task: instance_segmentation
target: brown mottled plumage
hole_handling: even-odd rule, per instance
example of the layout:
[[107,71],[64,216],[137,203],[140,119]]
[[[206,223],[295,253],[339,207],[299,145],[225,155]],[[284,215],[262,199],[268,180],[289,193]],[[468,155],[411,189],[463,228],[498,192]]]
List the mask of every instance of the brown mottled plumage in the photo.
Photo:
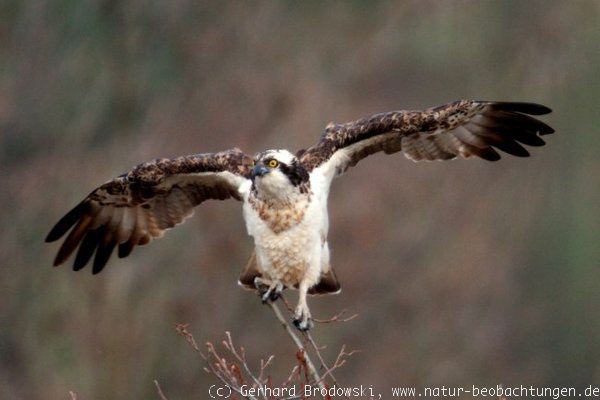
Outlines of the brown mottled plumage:
[[303,219],[307,208],[310,202],[310,192],[303,187],[301,193],[308,195],[306,199],[280,207],[270,203],[255,196],[249,196],[249,202],[258,213],[259,217],[268,225],[273,232],[279,233],[289,229],[299,224]]
[[[57,254],[54,265],[62,264],[79,245],[74,265],[75,270],[82,269],[96,250],[93,273],[100,272],[117,244],[119,257],[127,257],[135,245],[146,244],[193,213],[193,207],[208,199],[240,198],[236,186],[223,177],[224,171],[248,180],[253,163],[252,158],[236,148],[231,150],[212,154],[200,154],[170,159],[159,159],[139,165],[129,172],[99,187],[59,221],[45,239],[49,242],[57,240],[75,225]],[[389,154],[401,151],[411,160],[448,160],[459,156],[466,157],[477,156],[490,161],[498,160],[500,156],[494,148],[521,157],[529,156],[528,151],[520,145],[541,146],[545,142],[538,136],[555,132],[552,128],[526,114],[537,115],[547,114],[551,110],[538,104],[462,100],[422,111],[396,111],[378,114],[343,124],[329,124],[319,142],[297,154],[302,167],[296,170],[309,172],[325,163],[340,150],[346,150],[347,161],[337,166],[339,174],[370,154],[381,151]],[[279,230],[295,224],[271,218],[273,228]],[[186,182],[185,176],[204,174],[204,178]],[[286,167],[292,183],[298,179],[291,167]],[[126,212],[120,208],[131,209]]]
[[299,159],[309,171],[323,164],[339,150],[353,146],[349,162],[343,165],[343,170],[371,154],[382,151],[388,154],[403,151],[407,157],[415,161],[426,160],[448,160],[458,156],[467,157],[476,156],[491,161],[496,161],[501,157],[492,147],[516,156],[525,157],[530,154],[517,142],[533,146],[541,146],[545,142],[538,136],[553,133],[553,129],[542,122],[527,115],[542,115],[552,111],[546,107],[530,103],[491,102],[463,100],[422,111],[397,111],[378,114],[343,124],[329,124],[319,142],[310,148],[298,152]]
[[47,236],[46,241],[51,242],[60,238],[74,225],[55,258],[54,265],[60,265],[79,247],[74,264],[74,271],[84,267],[96,251],[93,267],[93,273],[101,272],[117,244],[119,257],[125,257],[130,254],[134,246],[148,244],[152,239],[161,237],[166,230],[182,222],[193,213],[193,208],[207,199],[226,199],[232,197],[241,201],[235,181],[231,181],[224,173],[228,172],[243,179],[249,179],[253,160],[238,149],[212,154],[200,154],[172,159],[159,159],[139,165],[129,172],[97,188],[57,223]]
[[78,248],[73,269],[78,270],[84,267],[95,253],[92,273],[101,272],[117,245],[119,257],[126,257],[136,245],[143,245],[163,235],[166,230],[182,222],[193,213],[194,207],[206,200],[234,198],[243,201],[242,209],[248,233],[254,238],[255,254],[239,279],[242,286],[259,290],[264,301],[275,299],[284,288],[297,288],[300,292],[295,314],[295,325],[302,330],[310,329],[311,318],[306,298],[307,294],[339,293],[340,287],[329,260],[327,200],[333,178],[369,155],[381,151],[389,154],[401,151],[412,160],[448,160],[460,156],[465,158],[475,156],[492,161],[500,159],[498,150],[524,158],[530,154],[521,144],[539,147],[545,143],[539,136],[555,132],[552,128],[531,116],[549,113],[550,109],[538,104],[476,101],[459,101],[422,111],[397,111],[379,114],[343,124],[329,124],[318,143],[294,155],[286,150],[269,150],[258,154],[254,159],[237,149],[211,154],[200,154],[170,159],[160,159],[137,166],[131,171],[97,188],[57,223],[45,239],[51,243],[69,232],[58,252],[53,265],[62,264]]

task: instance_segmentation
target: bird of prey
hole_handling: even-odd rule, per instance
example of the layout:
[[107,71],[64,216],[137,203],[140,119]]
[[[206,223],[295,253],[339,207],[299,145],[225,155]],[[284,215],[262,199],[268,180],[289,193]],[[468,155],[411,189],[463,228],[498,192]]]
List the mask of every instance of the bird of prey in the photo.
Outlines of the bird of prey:
[[382,113],[342,124],[330,123],[316,144],[295,154],[287,150],[267,150],[252,157],[235,148],[223,152],[198,154],[169,159],[158,159],[142,164],[95,189],[55,225],[46,238],[47,243],[56,241],[70,230],[54,261],[55,266],[63,264],[77,248],[73,269],[81,270],[95,254],[91,273],[99,273],[104,267],[116,246],[120,258],[128,256],[136,245],[144,245],[161,236],[169,229],[183,222],[193,214],[194,207],[209,199],[235,199],[241,201],[247,232],[254,240],[255,250],[238,281],[243,287],[258,291],[264,301],[275,301],[285,287],[299,289],[299,298],[293,321],[298,329],[307,331],[312,325],[306,294],[338,293],[341,287],[331,266],[327,238],[329,225],[327,203],[332,180],[367,156],[382,151],[387,154],[400,152],[413,161],[478,157],[491,161],[501,159],[498,150],[520,157],[527,157],[530,153],[518,143],[538,147],[545,143],[539,136],[555,132],[550,126],[530,116],[551,113],[550,108],[534,103],[475,101],[462,100],[422,111],[397,111]]

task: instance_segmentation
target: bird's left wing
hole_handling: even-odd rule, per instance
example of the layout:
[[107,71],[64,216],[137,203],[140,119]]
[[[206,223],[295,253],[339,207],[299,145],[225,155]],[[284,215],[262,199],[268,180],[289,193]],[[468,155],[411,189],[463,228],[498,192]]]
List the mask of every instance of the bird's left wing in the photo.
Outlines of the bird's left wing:
[[445,105],[421,111],[397,111],[378,114],[344,124],[329,124],[319,142],[310,148],[298,152],[298,157],[308,171],[321,167],[326,174],[332,177],[343,173],[348,167],[356,165],[360,160],[371,154],[382,151],[388,154],[403,151],[406,157],[414,161],[427,160],[448,160],[460,156],[465,158],[475,156],[491,161],[496,161],[501,157],[494,148],[519,157],[526,157],[530,153],[518,143],[539,147],[545,143],[539,136],[555,132],[550,126],[530,116],[547,114],[552,111],[543,105],[531,103],[474,101],[461,100]]
[[79,247],[73,266],[74,270],[82,269],[95,253],[92,273],[99,273],[103,268],[117,245],[119,257],[127,257],[135,245],[143,245],[163,235],[165,231],[180,223],[193,214],[194,207],[206,200],[234,198],[241,200],[238,188],[249,178],[253,162],[252,158],[237,148],[217,153],[199,154],[170,159],[159,159],[139,165],[132,170],[102,185],[93,191],[55,225],[46,238],[47,243],[56,241],[70,230],[55,259],[54,265],[61,265]]

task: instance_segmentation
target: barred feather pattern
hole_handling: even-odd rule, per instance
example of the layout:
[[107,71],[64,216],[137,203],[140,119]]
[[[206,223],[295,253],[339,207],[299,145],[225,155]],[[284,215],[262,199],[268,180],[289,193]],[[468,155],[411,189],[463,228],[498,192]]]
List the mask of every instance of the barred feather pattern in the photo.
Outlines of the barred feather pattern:
[[[378,114],[343,124],[330,123],[318,143],[307,149],[298,152],[298,156],[306,169],[310,171],[330,161],[336,163],[337,174],[341,173],[369,155],[382,151],[389,154],[401,151],[412,161],[430,160],[447,160],[459,157],[466,158],[476,156],[492,162],[501,158],[498,150],[520,157],[526,157],[530,154],[521,144],[532,146],[541,146],[545,143],[539,136],[554,133],[553,129],[541,121],[530,116],[546,114],[552,112],[548,107],[532,103],[473,101],[462,100],[422,111],[396,111]],[[343,157],[334,157],[339,152],[343,153]]]
[[121,258],[129,255],[135,246],[147,244],[154,239],[162,237],[167,230],[183,222],[193,214],[194,207],[209,199],[241,199],[237,188],[250,177],[253,160],[238,148],[218,153],[199,154],[170,159],[159,159],[139,165],[129,172],[104,184],[93,191],[55,225],[46,238],[47,242],[56,241],[69,232],[58,252],[54,262],[55,266],[62,264],[77,250],[73,266],[73,270],[80,270],[94,257],[92,271],[95,275],[102,270],[116,247]]

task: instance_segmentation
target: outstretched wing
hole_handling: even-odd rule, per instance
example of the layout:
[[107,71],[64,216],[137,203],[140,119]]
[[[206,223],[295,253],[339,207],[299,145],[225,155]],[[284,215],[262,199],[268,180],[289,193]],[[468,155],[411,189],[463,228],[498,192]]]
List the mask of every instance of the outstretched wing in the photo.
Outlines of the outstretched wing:
[[99,273],[105,266],[114,249],[118,244],[118,254],[120,258],[128,256],[135,245],[143,245],[163,235],[166,230],[182,222],[193,214],[193,208],[207,199],[226,199],[231,197],[241,200],[238,187],[249,178],[253,159],[238,149],[218,153],[190,155],[173,159],[159,159],[139,165],[132,170],[104,184],[93,191],[55,225],[46,238],[47,242],[57,241],[71,228],[54,261],[55,266],[62,264],[78,248],[73,269],[78,270],[84,267],[95,252],[92,273]]
[[539,147],[546,143],[538,136],[555,132],[552,128],[529,115],[542,115],[552,112],[548,107],[531,103],[472,101],[462,100],[422,111],[397,111],[378,114],[344,124],[329,124],[319,142],[315,145],[298,153],[300,160],[309,171],[319,167],[332,174],[341,174],[348,168],[367,156],[380,151],[388,154],[403,151],[406,157],[414,161],[429,160],[448,160],[461,156],[465,158],[475,156],[491,161],[501,159],[496,149],[521,157],[527,157],[530,153],[518,143]]

